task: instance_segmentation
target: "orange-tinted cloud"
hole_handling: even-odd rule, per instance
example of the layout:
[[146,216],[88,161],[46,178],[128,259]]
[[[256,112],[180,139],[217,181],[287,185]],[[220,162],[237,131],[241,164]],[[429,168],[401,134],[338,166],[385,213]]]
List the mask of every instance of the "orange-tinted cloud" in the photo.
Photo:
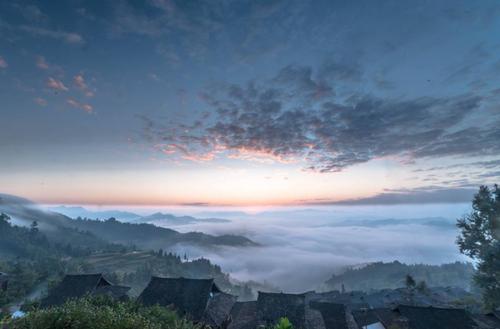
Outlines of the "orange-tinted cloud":
[[0,57],[0,68],[4,69],[8,67],[8,65],[5,59],[1,56]]
[[48,64],[43,56],[38,56],[36,62],[36,66],[41,69],[44,70],[50,69],[49,68],[49,64]]
[[46,84],[49,88],[59,91],[68,91],[68,89],[64,84],[62,81],[49,77]]
[[88,97],[90,97],[94,96],[94,95],[93,91],[90,90],[87,84],[83,75],[79,74],[75,76],[74,75],[73,82],[76,87]]
[[79,102],[71,98],[67,99],[67,104],[68,104],[73,107],[84,111],[90,114],[91,113],[93,113],[93,108],[90,104],[82,103]]
[[38,97],[34,99],[35,103],[39,105],[40,106],[45,107],[47,105],[47,101],[45,99]]

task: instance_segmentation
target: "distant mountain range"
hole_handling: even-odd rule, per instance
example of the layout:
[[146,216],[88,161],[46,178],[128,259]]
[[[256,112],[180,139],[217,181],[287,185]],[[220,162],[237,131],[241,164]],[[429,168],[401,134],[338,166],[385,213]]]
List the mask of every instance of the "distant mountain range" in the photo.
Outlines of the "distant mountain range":
[[176,216],[171,214],[167,214],[159,212],[143,217],[137,220],[137,222],[154,223],[165,225],[182,225],[198,223],[204,222],[217,223],[223,223],[230,222],[230,220],[218,218],[205,218],[201,219],[190,216]]
[[206,222],[215,223],[219,223],[230,222],[230,220],[218,218],[197,218],[190,216],[177,216],[167,213],[157,212],[150,215],[144,216],[132,212],[115,210],[92,211],[80,206],[59,206],[57,207],[51,207],[47,210],[63,214],[74,219],[79,217],[83,218],[105,220],[113,218],[123,222],[138,223],[145,223],[158,224],[162,226],[175,226]]
[[92,211],[80,206],[59,206],[55,207],[49,207],[48,210],[62,214],[72,218],[83,217],[81,218],[98,219],[104,220],[113,217],[120,220],[125,221],[130,221],[135,220],[141,218],[141,216],[135,213],[131,212],[115,210]]
[[[47,234],[55,237],[64,235],[68,228],[76,229],[80,232],[85,232],[98,239],[111,243],[116,243],[126,245],[135,245],[144,249],[165,249],[179,243],[207,247],[230,246],[245,247],[258,246],[258,244],[243,236],[237,235],[225,235],[217,236],[196,232],[181,233],[172,229],[160,227],[146,223],[142,223],[138,218],[137,223],[125,223],[115,220],[73,219],[65,215],[51,211],[46,211],[29,200],[10,195],[0,194],[0,213],[4,213],[12,217],[13,224],[29,226],[34,220],[38,222],[40,230]],[[195,220],[190,218],[182,219],[178,221]],[[161,218],[156,213],[155,218]],[[178,217],[173,216],[174,221]]]

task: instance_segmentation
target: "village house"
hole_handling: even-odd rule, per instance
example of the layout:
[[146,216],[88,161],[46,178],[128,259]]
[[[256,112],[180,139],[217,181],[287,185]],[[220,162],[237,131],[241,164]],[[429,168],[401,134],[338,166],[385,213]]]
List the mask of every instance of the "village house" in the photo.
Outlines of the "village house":
[[[352,312],[353,317],[358,326],[359,329],[386,329],[393,325],[397,320],[397,314],[388,308],[364,308]],[[399,320],[400,325],[406,325],[404,320]]]
[[255,329],[257,326],[257,301],[248,301],[246,302],[236,302],[233,307],[230,314],[231,320],[228,329]]
[[[354,320],[350,318],[350,314],[345,306],[341,304],[322,301],[316,301],[312,292],[301,294],[273,293],[263,292],[259,292],[257,301],[245,302],[236,303],[231,313],[232,321],[228,329],[252,329],[272,326],[278,322],[280,318],[285,317],[289,319],[295,329],[357,329]],[[323,298],[328,296],[324,295]]]
[[158,277],[153,277],[145,289],[138,298],[139,302],[147,306],[153,305],[170,306],[174,308],[180,315],[185,316],[193,321],[207,325],[213,328],[227,328],[231,320],[230,313],[236,301],[236,297],[223,292],[218,288],[213,279],[162,278]]
[[[402,305],[399,305],[392,309],[382,308],[359,310],[353,312],[353,316],[359,328],[360,329],[388,329],[392,328],[405,329],[474,329],[478,328],[491,329],[487,326],[479,326],[477,322],[463,309],[445,308]],[[491,321],[491,319],[482,319]],[[495,329],[500,327],[491,327]]]
[[[247,329],[264,328],[274,325],[283,317],[287,317],[296,329],[390,329],[394,328],[403,329],[500,329],[500,320],[497,314],[472,315],[463,309],[427,306],[417,306],[399,305],[390,308],[386,307],[372,308],[370,306],[362,307],[358,300],[354,303],[350,300],[345,300],[337,293],[325,293],[319,294],[312,292],[297,294],[259,292],[257,301],[243,302],[236,302],[231,312],[232,321],[227,329]],[[339,299],[347,303],[338,303]]]
[[274,293],[259,292],[257,302],[257,317],[258,325],[265,326],[269,326],[274,324],[282,317],[287,317],[296,329],[306,329],[306,294],[296,294]]
[[87,295],[91,295],[95,296],[100,295],[106,295],[118,300],[124,300],[128,298],[127,294],[130,289],[129,287],[114,285],[105,279],[102,274],[81,274],[77,275],[66,275],[60,283],[50,291],[48,296],[41,301],[41,307],[48,307],[62,304],[69,299],[79,298]]
[[477,325],[478,329],[496,329],[500,328],[500,312],[489,312],[491,313],[483,314],[474,314],[472,315],[472,319],[474,320]]

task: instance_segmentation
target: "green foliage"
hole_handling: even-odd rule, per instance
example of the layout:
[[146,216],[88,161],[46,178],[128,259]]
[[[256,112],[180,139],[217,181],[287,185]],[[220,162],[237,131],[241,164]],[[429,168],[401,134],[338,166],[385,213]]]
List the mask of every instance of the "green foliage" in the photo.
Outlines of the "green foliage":
[[[60,279],[65,272],[84,272],[88,266],[79,257],[87,256],[96,250],[102,250],[109,246],[113,250],[113,246],[95,238],[84,232],[71,228],[62,227],[53,230],[60,235],[52,233],[48,236],[39,230],[38,221],[33,221],[29,227],[13,226],[8,215],[0,213],[0,271],[9,273],[9,282],[7,291],[0,291],[0,307],[13,302],[20,302],[39,285],[48,281]],[[64,239],[69,239],[67,244]]]
[[289,319],[285,317],[281,317],[278,322],[274,327],[274,329],[293,329],[293,325],[292,324],[289,320]]
[[[61,226],[49,231],[40,230],[36,220],[28,227],[13,226],[8,215],[0,214],[0,271],[11,274],[7,292],[0,292],[0,307],[13,302],[20,302],[41,284],[51,286],[51,282],[58,282],[65,273],[91,273],[102,272],[114,283],[133,287],[133,293],[138,294],[144,287],[153,275],[162,276],[180,276],[194,278],[202,278],[213,277],[221,288],[238,295],[242,288],[232,285],[227,274],[223,273],[220,267],[203,258],[189,261],[183,261],[180,256],[161,250],[161,252],[137,252],[134,247],[108,243],[96,237],[92,233],[75,228]],[[106,228],[110,230],[121,227],[122,223],[112,220],[103,226],[96,221],[84,220],[76,220],[83,229],[88,225],[97,228]],[[151,225],[131,225],[124,225],[128,231],[135,228],[156,229]]]
[[144,307],[134,302],[119,302],[103,297],[85,298],[69,301],[62,305],[47,309],[39,309],[28,313],[24,318],[12,320],[8,323],[9,328],[16,329],[89,329],[93,328],[108,329],[200,329],[201,327],[177,316],[175,312],[166,308],[157,306],[149,307]]
[[340,274],[332,276],[326,283],[328,289],[336,289],[340,290],[343,284],[347,291],[359,290],[368,292],[373,290],[402,288],[406,286],[405,278],[409,273],[416,282],[425,281],[428,287],[441,287],[454,286],[466,289],[470,287],[475,268],[470,264],[457,262],[448,264],[436,265],[415,264],[409,265],[395,261],[390,263],[384,263],[380,262],[372,263],[360,268],[351,268]]
[[461,229],[461,233],[457,240],[457,243],[462,253],[474,259],[477,265],[477,269],[474,279],[477,284],[483,291],[483,300],[486,308],[490,310],[500,306],[500,238],[499,234],[500,224],[500,188],[496,185],[491,189],[486,186],[480,187],[472,202],[472,212],[457,221],[457,226]]

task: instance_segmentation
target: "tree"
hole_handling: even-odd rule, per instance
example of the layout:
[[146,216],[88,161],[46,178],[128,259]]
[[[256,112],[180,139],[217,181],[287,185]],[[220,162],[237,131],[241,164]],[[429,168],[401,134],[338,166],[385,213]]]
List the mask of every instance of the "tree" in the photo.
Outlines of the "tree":
[[414,278],[409,274],[407,274],[405,280],[405,284],[407,289],[409,290],[413,290],[415,288],[416,284],[416,282]]
[[10,227],[10,218],[7,214],[1,213],[0,214],[0,229],[7,229],[5,228]]
[[500,200],[500,190],[497,184],[491,189],[484,185],[480,187],[472,202],[472,212],[457,220],[457,225],[461,232],[457,239],[457,243],[462,253],[470,257],[475,261],[477,269],[473,279],[482,290],[483,294],[483,301],[486,308],[490,310],[500,306]]
[[426,293],[428,289],[427,284],[425,280],[423,280],[419,282],[416,287],[417,290],[422,293]]
[[38,227],[38,223],[36,220],[32,222],[30,226],[30,230],[33,235],[36,235],[39,231]]

